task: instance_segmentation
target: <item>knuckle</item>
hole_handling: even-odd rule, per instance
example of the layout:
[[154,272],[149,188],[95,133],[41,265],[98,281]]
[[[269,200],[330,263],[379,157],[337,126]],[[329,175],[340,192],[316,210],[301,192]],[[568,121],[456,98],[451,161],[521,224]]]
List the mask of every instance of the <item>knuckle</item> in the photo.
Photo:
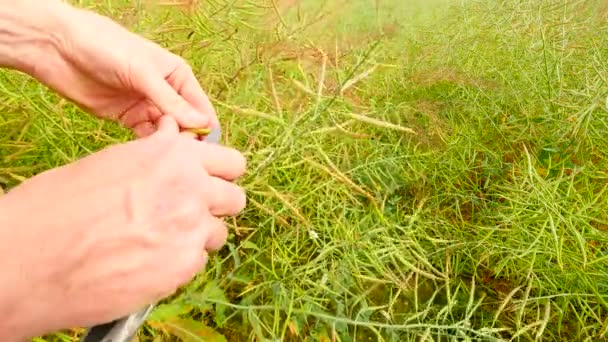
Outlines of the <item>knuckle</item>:
[[198,224],[200,217],[200,207],[199,202],[194,199],[187,199],[181,202],[180,208],[177,210],[175,223],[177,227],[181,230],[194,228]]
[[188,73],[192,72],[192,68],[188,61],[182,56],[177,54],[171,53],[172,57],[174,60],[174,64],[177,65],[176,71],[172,74],[175,74],[181,72],[188,72]]
[[178,171],[183,174],[179,177],[179,181],[181,190],[181,195],[182,197],[178,200],[185,200],[190,201],[190,204],[195,205],[198,211],[202,208],[201,202],[205,189],[204,182],[203,178],[204,178],[199,169],[194,168],[190,167],[184,167]]
[[151,165],[145,165],[149,167],[162,167],[167,165],[167,160],[172,158],[177,154],[173,152],[177,151],[179,140],[160,134],[154,134],[137,141],[141,144],[137,155],[139,155],[144,159],[148,161]]
[[178,136],[177,138],[167,139],[158,142],[155,147],[150,150],[150,153],[155,160],[155,167],[159,168],[165,171],[165,175],[176,185],[181,186],[190,186],[196,175],[194,164],[187,157],[191,155],[189,144],[185,144],[182,138]]

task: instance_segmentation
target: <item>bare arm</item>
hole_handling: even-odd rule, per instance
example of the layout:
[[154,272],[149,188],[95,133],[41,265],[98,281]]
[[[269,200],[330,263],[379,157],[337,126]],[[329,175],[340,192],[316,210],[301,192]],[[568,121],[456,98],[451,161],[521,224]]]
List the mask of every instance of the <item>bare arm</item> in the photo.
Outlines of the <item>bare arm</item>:
[[30,0],[0,0],[0,66],[18,70],[30,74],[34,69],[37,63],[44,63],[46,54],[56,49],[61,43],[65,29],[65,24],[74,9],[69,4],[56,0],[46,0],[42,1]]
[[[139,135],[150,137],[103,150],[77,162],[37,175],[0,198],[0,341],[21,341],[32,336],[74,326],[90,326],[123,316],[170,293],[205,265],[206,251],[222,247],[227,233],[221,218],[242,210],[246,200],[240,189],[225,179],[234,179],[244,172],[244,161],[238,152],[209,146],[180,133],[184,128],[206,126],[217,119],[211,104],[184,60],[159,46],[127,30],[108,18],[74,7],[60,0],[0,0],[0,67],[15,69],[27,74],[101,118],[118,120]],[[156,267],[165,270],[164,274],[148,271]],[[190,163],[193,155],[200,157],[202,162]],[[217,203],[217,193],[225,194]]]
[[176,119],[181,128],[210,128],[219,124],[215,110],[186,61],[157,44],[134,33],[109,18],[88,10],[75,7],[61,0],[0,0],[0,67],[12,68],[28,74],[86,111],[103,119],[115,120],[132,129],[138,136],[146,136],[155,131],[157,120],[163,115],[170,115]]

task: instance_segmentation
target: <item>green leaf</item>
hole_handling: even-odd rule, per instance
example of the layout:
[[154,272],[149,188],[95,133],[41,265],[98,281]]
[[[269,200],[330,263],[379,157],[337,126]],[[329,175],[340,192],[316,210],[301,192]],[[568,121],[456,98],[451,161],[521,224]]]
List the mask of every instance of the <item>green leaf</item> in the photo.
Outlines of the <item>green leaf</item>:
[[156,322],[154,325],[159,328],[163,329],[174,336],[179,338],[183,342],[227,342],[225,337],[210,327],[201,322],[190,319],[175,318],[164,322]]
[[[213,280],[213,281],[208,282],[200,295],[200,299],[203,301],[210,299],[214,301],[225,302],[229,302],[223,290],[219,285],[218,281]],[[226,307],[221,304],[215,304],[215,320],[216,324],[220,325],[224,322],[226,315],[225,316]]]
[[258,251],[260,250],[258,246],[254,243],[250,241],[244,241],[240,246],[240,248],[245,249],[252,249]]
[[214,321],[217,326],[222,327],[226,319],[226,315],[225,312],[227,308],[223,303],[227,303],[229,301],[219,283],[216,279],[211,281],[207,282],[202,291],[188,294],[186,300],[191,303],[203,314],[212,311],[214,308]]
[[200,295],[201,296],[205,299],[210,299],[220,301],[227,301],[227,299],[223,290],[219,285],[217,280],[212,280],[207,283],[204,288]]
[[171,303],[167,304],[161,304],[156,306],[149,316],[147,320],[153,321],[157,321],[159,322],[174,318],[188,313],[192,310],[192,306],[187,304],[181,303]]

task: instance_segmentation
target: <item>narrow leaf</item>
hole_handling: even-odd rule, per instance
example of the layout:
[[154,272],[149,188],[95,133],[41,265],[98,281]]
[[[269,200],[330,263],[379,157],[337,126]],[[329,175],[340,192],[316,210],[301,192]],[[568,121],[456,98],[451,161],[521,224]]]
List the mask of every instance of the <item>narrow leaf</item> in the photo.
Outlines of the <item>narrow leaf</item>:
[[175,318],[164,322],[155,322],[153,326],[164,330],[178,338],[184,342],[227,342],[225,337],[210,327],[201,322],[190,319]]

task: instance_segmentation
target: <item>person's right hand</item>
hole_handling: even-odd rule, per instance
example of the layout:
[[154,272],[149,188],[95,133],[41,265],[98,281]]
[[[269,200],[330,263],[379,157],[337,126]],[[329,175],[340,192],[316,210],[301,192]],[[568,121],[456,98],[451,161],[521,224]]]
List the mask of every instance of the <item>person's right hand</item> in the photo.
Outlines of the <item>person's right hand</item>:
[[172,293],[205,266],[207,250],[216,250],[224,244],[227,234],[222,217],[239,213],[247,203],[244,191],[232,182],[244,173],[246,165],[242,154],[233,149],[196,140],[179,132],[178,124],[168,115],[161,119],[158,132],[148,137],[108,148],[71,164],[42,173],[28,180],[0,198],[0,311],[4,310],[0,324],[0,340],[11,341],[72,327],[85,327],[109,321],[129,314]]

